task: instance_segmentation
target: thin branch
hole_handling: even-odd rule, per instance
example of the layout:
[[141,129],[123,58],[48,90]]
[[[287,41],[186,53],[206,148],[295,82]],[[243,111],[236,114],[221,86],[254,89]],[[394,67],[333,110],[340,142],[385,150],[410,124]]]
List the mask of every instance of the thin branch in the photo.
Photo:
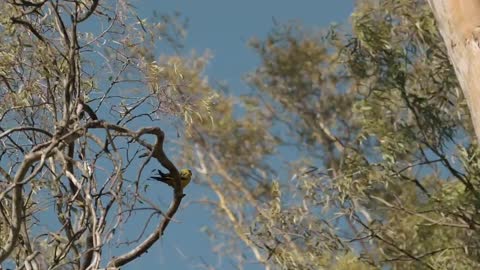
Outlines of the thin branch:
[[99,0],[94,0],[91,6],[88,10],[85,15],[77,19],[78,24],[79,23],[84,21],[90,17],[93,14],[97,7],[99,3]]
[[11,17],[10,20],[15,24],[19,24],[24,26],[32,33],[41,41],[46,44],[45,40],[41,34],[34,28],[32,24],[28,22],[15,17]]
[[51,139],[53,136],[53,135],[47,131],[43,129],[34,127],[25,126],[23,127],[17,127],[9,129],[0,134],[0,139],[14,132],[23,131],[34,131],[42,133],[50,137]]

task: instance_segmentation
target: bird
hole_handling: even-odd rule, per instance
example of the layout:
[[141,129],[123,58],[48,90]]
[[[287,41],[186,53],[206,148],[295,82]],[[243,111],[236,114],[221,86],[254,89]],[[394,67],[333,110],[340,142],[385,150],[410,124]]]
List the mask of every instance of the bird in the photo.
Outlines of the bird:
[[77,116],[78,114],[79,119],[82,119],[84,116],[84,112],[86,112],[91,119],[94,120],[98,120],[98,118],[96,114],[92,109],[90,106],[85,103],[83,98],[79,98],[76,110]]
[[[162,182],[172,187],[175,187],[175,180],[171,174],[171,173],[166,174],[161,171],[162,170],[157,170],[159,175],[160,176],[152,176],[151,178],[158,181]],[[192,177],[192,173],[190,169],[182,169],[179,171],[181,186],[182,190],[183,189],[190,183]]]

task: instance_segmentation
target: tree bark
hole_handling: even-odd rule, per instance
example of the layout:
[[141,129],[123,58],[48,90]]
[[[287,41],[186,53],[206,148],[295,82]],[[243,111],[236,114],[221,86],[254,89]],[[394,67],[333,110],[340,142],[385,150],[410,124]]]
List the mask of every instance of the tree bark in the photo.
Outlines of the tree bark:
[[435,17],[438,27],[446,45],[451,62],[455,69],[456,74],[469,108],[477,140],[480,142],[480,41],[480,0],[428,0]]

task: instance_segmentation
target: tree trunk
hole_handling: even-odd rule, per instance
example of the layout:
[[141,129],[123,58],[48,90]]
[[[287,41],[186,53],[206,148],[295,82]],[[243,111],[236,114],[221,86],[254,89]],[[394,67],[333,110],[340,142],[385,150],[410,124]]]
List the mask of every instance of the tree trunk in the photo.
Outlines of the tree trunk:
[[446,45],[450,59],[455,69],[456,74],[465,97],[469,108],[477,140],[480,141],[480,0],[428,0],[437,22],[438,27]]

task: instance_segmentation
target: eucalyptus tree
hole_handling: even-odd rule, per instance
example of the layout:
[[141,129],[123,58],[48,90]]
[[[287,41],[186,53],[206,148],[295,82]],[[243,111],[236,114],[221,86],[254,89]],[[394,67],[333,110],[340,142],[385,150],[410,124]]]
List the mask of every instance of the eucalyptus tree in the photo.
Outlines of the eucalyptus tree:
[[[479,267],[479,163],[477,146],[467,106],[427,1],[365,1],[358,1],[351,19],[352,31],[337,26],[322,32],[308,30],[297,24],[276,25],[265,40],[253,40],[250,44],[260,57],[260,65],[245,78],[252,87],[251,94],[240,97],[220,95],[212,105],[211,120],[197,121],[191,125],[184,146],[185,160],[196,165],[200,182],[213,190],[216,199],[205,197],[204,201],[218,221],[217,226],[207,231],[223,253],[243,264],[253,261],[263,264],[266,269],[475,269]],[[210,89],[194,88],[192,94],[208,94]]]
[[[184,60],[177,56],[158,57],[159,48],[179,48],[184,31],[182,19],[176,15],[142,19],[129,1],[67,0],[8,0],[0,2],[0,144],[1,205],[0,264],[28,269],[97,269],[103,267],[117,268],[134,260],[144,253],[162,236],[184,197],[175,158],[165,155],[164,148],[169,143],[165,130],[172,128],[175,122],[159,121],[168,114],[180,122],[205,108],[208,102],[202,99],[187,98],[180,87],[183,78],[176,65]],[[178,184],[172,184],[173,189],[170,206],[164,209],[153,199],[151,185],[147,181],[152,168],[165,167]],[[131,224],[142,225],[144,230],[125,236],[120,232]],[[121,250],[115,249],[117,245],[127,246]]]

